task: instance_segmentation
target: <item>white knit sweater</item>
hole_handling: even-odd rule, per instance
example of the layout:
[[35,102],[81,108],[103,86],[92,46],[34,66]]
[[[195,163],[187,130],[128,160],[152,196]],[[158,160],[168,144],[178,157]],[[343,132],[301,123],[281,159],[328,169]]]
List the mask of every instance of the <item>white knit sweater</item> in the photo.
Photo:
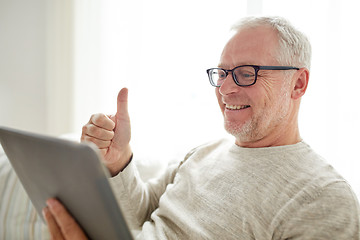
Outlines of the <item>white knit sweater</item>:
[[111,181],[116,181],[121,193],[121,205],[131,222],[142,226],[142,230],[137,239],[255,239],[259,240],[266,239],[359,239],[360,209],[355,195],[346,181],[304,142],[293,145],[265,148],[242,148],[227,140],[221,140],[195,149],[187,155],[184,161],[176,166],[169,167],[161,178],[145,183],[140,180],[135,165],[131,164],[120,174]]

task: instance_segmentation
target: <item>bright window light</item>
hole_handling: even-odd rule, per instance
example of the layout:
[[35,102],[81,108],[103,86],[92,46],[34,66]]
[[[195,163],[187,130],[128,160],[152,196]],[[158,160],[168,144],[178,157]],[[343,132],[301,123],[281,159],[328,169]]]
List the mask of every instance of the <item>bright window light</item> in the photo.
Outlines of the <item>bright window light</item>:
[[[357,75],[360,37],[357,24],[360,20],[358,1],[303,0],[294,7],[294,2],[285,0],[248,0],[230,0],[220,1],[210,0],[194,1],[190,0],[176,1],[157,0],[147,1],[125,1],[105,0],[90,8],[88,1],[83,1],[77,8],[83,9],[77,16],[77,27],[82,31],[76,33],[76,59],[75,63],[76,85],[75,93],[77,98],[75,124],[78,131],[88,120],[91,114],[97,112],[114,113],[116,109],[116,95],[122,87],[129,87],[129,108],[132,124],[132,143],[138,155],[163,160],[175,156],[183,155],[192,148],[216,138],[227,136],[222,126],[222,117],[217,105],[214,88],[209,85],[205,70],[218,64],[222,49],[230,35],[229,29],[236,20],[249,14],[279,15],[287,18],[297,27],[308,35],[313,47],[313,57],[309,88],[303,99],[299,117],[300,131],[304,140],[333,165],[353,186],[360,186],[360,178],[357,172],[360,167],[359,156],[356,151],[360,132],[360,112],[357,106],[359,102],[357,92],[360,86],[360,81]],[[359,187],[355,190],[360,194]]]

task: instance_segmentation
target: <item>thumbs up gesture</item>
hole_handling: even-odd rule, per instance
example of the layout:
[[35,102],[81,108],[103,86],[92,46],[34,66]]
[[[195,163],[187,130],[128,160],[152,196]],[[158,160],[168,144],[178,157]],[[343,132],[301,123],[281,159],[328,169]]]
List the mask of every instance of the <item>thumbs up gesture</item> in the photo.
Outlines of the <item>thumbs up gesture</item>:
[[83,126],[82,130],[81,141],[89,141],[95,143],[100,150],[104,158],[105,163],[110,172],[113,176],[120,172],[129,162],[132,154],[132,151],[130,146],[131,132],[130,120],[128,112],[128,89],[124,88],[120,90],[117,99],[117,111],[115,115],[108,116],[100,113],[92,115],[88,123]]

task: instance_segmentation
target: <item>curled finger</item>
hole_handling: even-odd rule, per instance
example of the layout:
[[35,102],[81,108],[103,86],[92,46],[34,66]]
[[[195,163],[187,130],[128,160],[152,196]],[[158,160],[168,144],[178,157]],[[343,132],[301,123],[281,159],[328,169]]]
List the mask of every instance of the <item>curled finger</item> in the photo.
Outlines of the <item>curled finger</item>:
[[91,136],[86,135],[82,137],[82,141],[85,142],[90,142],[94,143],[97,147],[101,149],[106,148],[108,148],[110,146],[111,142],[110,140],[103,140],[95,138]]
[[114,136],[114,131],[105,129],[90,123],[84,125],[82,131],[82,136],[85,137],[86,135],[89,136],[102,140],[112,140],[112,139]]
[[92,115],[90,120],[92,124],[101,128],[112,131],[115,127],[115,122],[110,119],[107,115],[101,113]]

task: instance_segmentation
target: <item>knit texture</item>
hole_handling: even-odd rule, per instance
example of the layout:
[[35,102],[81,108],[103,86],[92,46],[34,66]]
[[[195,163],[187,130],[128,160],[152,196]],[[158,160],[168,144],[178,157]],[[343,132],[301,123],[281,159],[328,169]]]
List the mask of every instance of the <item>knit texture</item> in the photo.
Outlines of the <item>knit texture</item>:
[[195,149],[186,156],[185,160],[176,166],[172,166],[158,179],[144,183],[140,180],[135,165],[131,163],[124,171],[111,181],[118,181],[122,210],[130,217],[129,222],[143,227],[137,239],[302,239],[359,239],[360,210],[358,201],[350,186],[339,174],[304,142],[286,146],[263,148],[242,148],[227,140],[221,140]]

